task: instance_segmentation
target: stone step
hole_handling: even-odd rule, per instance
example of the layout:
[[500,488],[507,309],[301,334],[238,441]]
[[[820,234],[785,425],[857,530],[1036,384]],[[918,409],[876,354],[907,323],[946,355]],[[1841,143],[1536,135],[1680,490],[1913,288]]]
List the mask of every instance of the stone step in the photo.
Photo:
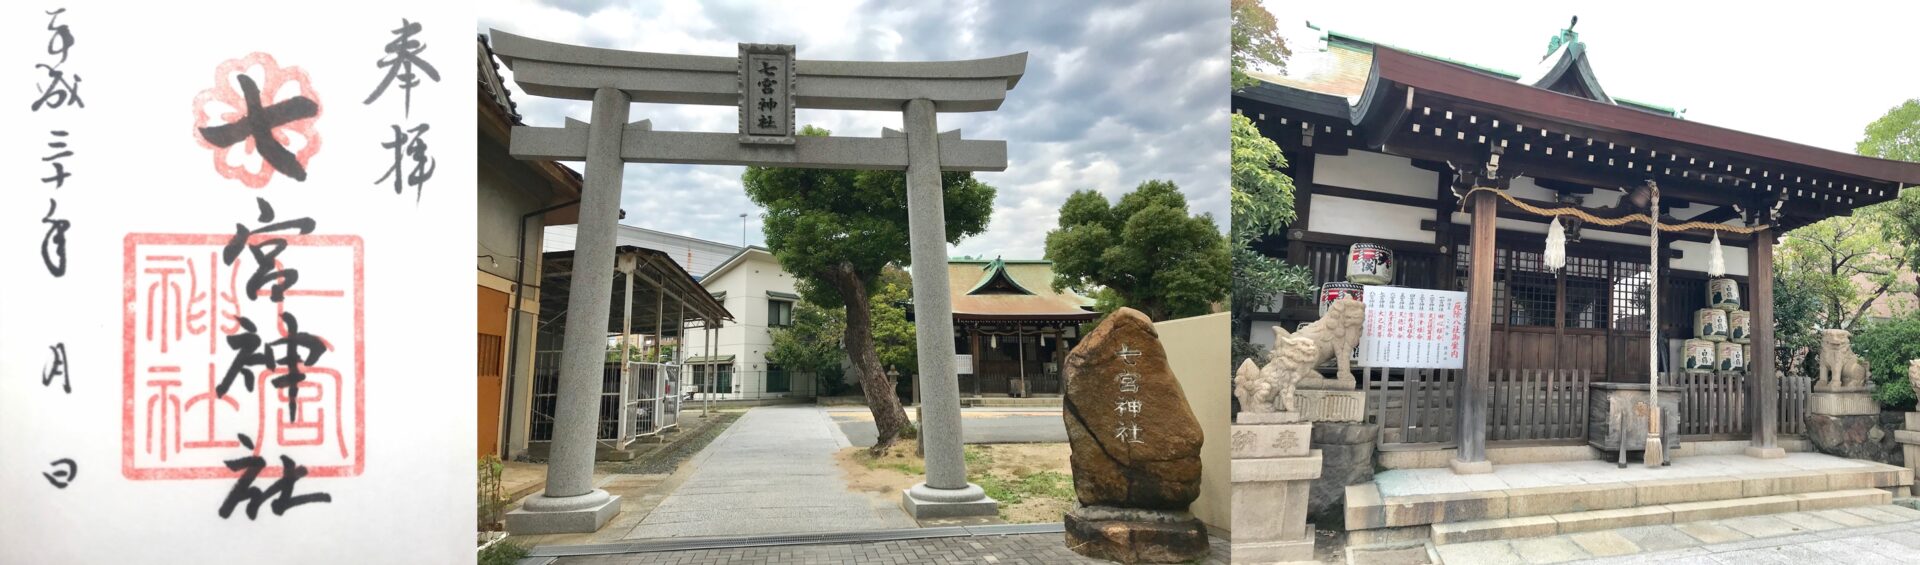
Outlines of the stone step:
[[[1737,476],[1695,477],[1412,495],[1383,497],[1373,482],[1346,487],[1345,520],[1348,530],[1413,527],[1462,522],[1539,517],[1572,513],[1620,510],[1623,516],[1638,508],[1877,488],[1891,496],[1895,490],[1912,484],[1913,470],[1880,464],[1865,464],[1856,467],[1782,472]],[[1540,525],[1538,520],[1517,520],[1515,526]]]
[[1642,526],[1674,524],[1706,520],[1890,504],[1893,493],[1877,488],[1851,489],[1675,503],[1671,504],[1458,522],[1440,523],[1431,525],[1431,541],[1438,545],[1494,540],[1528,538]]

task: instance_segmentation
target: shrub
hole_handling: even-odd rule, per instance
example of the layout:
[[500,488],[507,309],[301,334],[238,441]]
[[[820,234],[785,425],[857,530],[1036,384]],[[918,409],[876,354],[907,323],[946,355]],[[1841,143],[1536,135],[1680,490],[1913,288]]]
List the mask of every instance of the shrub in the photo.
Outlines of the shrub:
[[1910,314],[1904,317],[1870,323],[1856,329],[1852,341],[1854,350],[1868,363],[1874,388],[1874,397],[1885,407],[1897,410],[1911,410],[1915,408],[1916,395],[1907,375],[1909,360],[1920,359],[1920,315]]

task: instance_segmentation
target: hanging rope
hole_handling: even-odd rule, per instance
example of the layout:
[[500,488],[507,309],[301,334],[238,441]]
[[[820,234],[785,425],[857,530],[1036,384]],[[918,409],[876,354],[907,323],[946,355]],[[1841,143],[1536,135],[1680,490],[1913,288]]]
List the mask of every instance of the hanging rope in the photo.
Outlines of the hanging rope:
[[[1501,190],[1489,187],[1475,187],[1460,199],[1464,203],[1474,193],[1482,191],[1491,192],[1517,207],[1533,214],[1544,216],[1571,216],[1578,217],[1589,223],[1612,227],[1630,223],[1653,224],[1652,218],[1643,212],[1615,218],[1602,218],[1575,207],[1544,208],[1527,203]],[[1659,224],[1659,230],[1665,232],[1685,232],[1701,230],[1742,234],[1750,234],[1769,229],[1771,225],[1761,225],[1748,227],[1730,226],[1717,223],[1693,221],[1676,224]]]

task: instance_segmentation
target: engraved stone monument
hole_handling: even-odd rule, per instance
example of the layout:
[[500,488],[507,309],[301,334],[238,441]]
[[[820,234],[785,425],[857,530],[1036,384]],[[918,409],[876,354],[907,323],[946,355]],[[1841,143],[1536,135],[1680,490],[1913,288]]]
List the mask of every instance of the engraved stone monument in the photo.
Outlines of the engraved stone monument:
[[1187,510],[1198,496],[1201,469],[1200,450],[1205,437],[1170,366],[1151,320],[1134,309],[1122,308],[1108,315],[1065,359],[1063,414],[1071,448],[1071,467],[1079,505],[1064,517],[1067,546],[1083,555],[1130,563],[1177,563],[1197,560],[1208,554],[1207,527]]

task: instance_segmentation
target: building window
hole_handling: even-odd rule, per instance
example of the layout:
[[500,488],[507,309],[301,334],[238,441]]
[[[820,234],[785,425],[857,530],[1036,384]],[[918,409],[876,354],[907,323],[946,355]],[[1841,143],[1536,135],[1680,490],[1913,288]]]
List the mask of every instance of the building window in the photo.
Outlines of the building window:
[[794,303],[790,301],[769,299],[768,304],[768,327],[790,327],[793,323],[792,318]]

